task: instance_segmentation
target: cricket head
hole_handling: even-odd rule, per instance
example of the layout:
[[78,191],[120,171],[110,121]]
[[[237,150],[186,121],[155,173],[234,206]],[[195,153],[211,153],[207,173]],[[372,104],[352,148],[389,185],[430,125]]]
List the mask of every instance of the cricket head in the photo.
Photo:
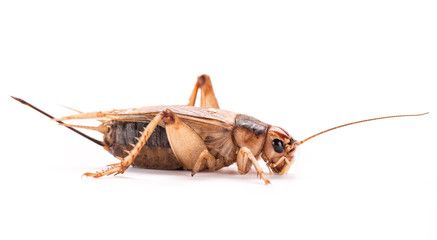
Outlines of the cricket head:
[[290,134],[283,129],[275,126],[271,126],[268,131],[262,153],[262,157],[270,171],[281,175],[285,173],[289,170],[291,166],[294,162],[294,154],[299,144],[299,142],[293,139]]

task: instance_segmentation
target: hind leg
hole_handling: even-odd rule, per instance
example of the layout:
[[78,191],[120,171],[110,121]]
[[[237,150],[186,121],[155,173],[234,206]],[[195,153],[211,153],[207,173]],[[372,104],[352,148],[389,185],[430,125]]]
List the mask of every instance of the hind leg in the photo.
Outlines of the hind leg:
[[125,158],[121,158],[117,157],[122,162],[109,165],[110,167],[107,169],[99,172],[93,173],[84,173],[83,175],[97,178],[100,177],[113,174],[116,175],[122,173],[132,164],[134,160],[138,155],[157,126],[162,119],[165,113],[158,113],[154,118],[144,129],[138,141],[134,146],[132,143],[133,149],[128,152],[129,154]]
[[209,76],[205,74],[200,76],[199,76],[191,95],[189,99],[188,107],[189,106],[194,106],[199,88],[200,88],[201,92],[201,101],[200,106],[202,107],[215,108],[219,108],[218,102],[215,96],[211,81]]
[[179,162],[188,170],[192,170],[192,176],[198,171],[201,171],[206,168],[213,170],[217,169],[217,160],[209,151],[203,139],[189,126],[182,121],[178,116],[178,115],[169,110],[165,111],[163,120],[165,124],[166,133],[172,150]]

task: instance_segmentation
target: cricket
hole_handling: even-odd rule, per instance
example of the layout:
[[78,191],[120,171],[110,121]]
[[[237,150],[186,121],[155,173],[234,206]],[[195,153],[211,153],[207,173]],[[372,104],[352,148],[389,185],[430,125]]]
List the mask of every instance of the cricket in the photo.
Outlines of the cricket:
[[[131,166],[150,169],[173,170],[186,170],[191,171],[191,177],[200,171],[215,171],[236,163],[239,174],[247,174],[253,166],[261,180],[266,184],[271,184],[258,161],[262,159],[265,163],[270,174],[286,174],[295,161],[294,155],[298,147],[312,138],[333,130],[347,126],[370,121],[393,118],[421,116],[429,113],[388,116],[366,119],[337,126],[320,132],[300,141],[294,139],[287,131],[280,127],[270,125],[250,116],[220,109],[209,76],[204,74],[198,77],[187,105],[155,106],[107,111],[89,112],[85,113],[72,109],[78,114],[56,118],[23,100],[16,97],[11,97],[21,103],[30,107],[102,147],[120,161],[109,165],[107,169],[93,173],[87,172],[81,176],[98,178],[104,176],[123,174]],[[95,119],[101,123],[97,126],[85,126],[64,123],[64,121],[76,120]],[[85,134],[77,129],[93,130],[103,134],[103,140],[98,140]],[[200,89],[200,107],[194,107],[196,100]]]

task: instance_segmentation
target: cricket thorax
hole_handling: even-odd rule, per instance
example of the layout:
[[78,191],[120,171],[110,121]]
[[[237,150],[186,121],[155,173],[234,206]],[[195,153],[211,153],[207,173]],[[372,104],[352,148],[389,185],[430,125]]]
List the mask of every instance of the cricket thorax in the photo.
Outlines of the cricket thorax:
[[[146,147],[142,149],[140,153],[135,159],[133,165],[141,168],[160,169],[179,169],[183,167],[177,160],[171,149],[166,133],[165,128],[157,126],[146,143]],[[122,158],[128,155],[126,151],[133,149],[131,144],[135,145],[138,141],[137,138],[141,137],[141,133],[148,124],[150,122],[133,122],[111,121],[108,125],[110,130],[104,137],[104,141],[113,155]]]
[[256,156],[260,154],[262,150],[265,140],[266,135],[269,125],[255,118],[245,115],[241,114],[236,117],[234,130],[233,131],[233,136],[235,143],[238,147],[246,147]]

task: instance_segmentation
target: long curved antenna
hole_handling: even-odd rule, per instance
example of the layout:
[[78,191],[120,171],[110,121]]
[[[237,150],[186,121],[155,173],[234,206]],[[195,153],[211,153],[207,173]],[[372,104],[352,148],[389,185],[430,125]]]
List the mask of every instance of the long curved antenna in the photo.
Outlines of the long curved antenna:
[[427,113],[416,114],[400,115],[388,116],[375,118],[363,120],[358,121],[345,124],[328,129],[311,136],[299,142],[299,145],[315,137],[330,131],[347,126],[360,123],[377,120],[393,118],[403,117],[420,116],[428,114],[430,112],[425,112]]
[[[64,125],[64,126],[78,134],[99,145],[102,146],[104,146],[103,142],[102,142],[91,137],[71,127],[67,126],[65,126],[63,122],[61,121],[57,121],[59,124]],[[28,106],[37,111],[50,118],[50,119],[54,119],[54,117],[43,111],[25,101],[19,98],[11,96],[14,100],[16,100],[21,103]]]

